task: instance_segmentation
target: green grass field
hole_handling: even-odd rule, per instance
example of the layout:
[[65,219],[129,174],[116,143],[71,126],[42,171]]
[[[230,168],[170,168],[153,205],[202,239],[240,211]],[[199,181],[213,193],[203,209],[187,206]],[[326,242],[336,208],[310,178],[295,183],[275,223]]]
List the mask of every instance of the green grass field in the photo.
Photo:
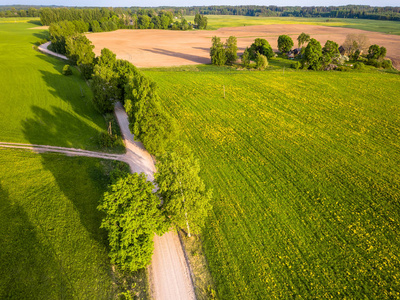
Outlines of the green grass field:
[[[13,17],[9,18],[0,18],[0,24],[3,23],[27,23],[36,24],[36,26],[40,26],[41,25],[40,20],[40,18],[28,17]],[[32,25],[31,27],[33,27]]]
[[[375,72],[318,72],[304,71],[290,72],[274,71],[256,72],[232,71],[228,68],[199,67],[192,71],[180,72],[163,69],[144,72],[157,82],[161,99],[168,110],[178,121],[184,132],[183,137],[192,147],[201,161],[202,175],[208,187],[214,190],[214,208],[203,237],[206,255],[221,299],[395,299],[400,297],[400,205],[400,104],[398,96],[400,81],[398,74]],[[227,95],[223,99],[223,86]]]
[[99,200],[110,181],[107,174],[111,167],[110,163],[98,159],[72,158],[54,154],[36,154],[25,151],[0,149],[0,250],[0,299],[111,299],[118,293],[122,285],[117,280],[118,276],[112,272],[107,252],[107,233],[99,228],[102,216],[96,208]]
[[[351,28],[359,29],[378,32],[400,35],[400,22],[394,21],[371,20],[363,19],[354,19],[330,18],[328,23],[326,18],[308,18],[286,17],[253,17],[241,16],[225,15],[227,16],[219,15],[207,15],[208,21],[208,30],[215,30],[224,27],[235,27],[257,25],[288,24],[299,24],[310,25],[329,26]],[[194,16],[185,16],[186,20],[193,22],[194,20]]]
[[0,141],[7,142],[24,142],[90,149],[98,149],[96,139],[100,131],[106,129],[105,119],[96,112],[91,101],[92,94],[86,83],[74,68],[74,76],[62,76],[61,71],[65,63],[57,59],[45,55],[33,49],[33,43],[42,39],[47,31],[27,29],[38,25],[28,23],[6,23],[0,25],[0,70],[0,80],[1,84],[0,95]]
[[[143,271],[127,278],[113,271],[107,253],[107,234],[99,228],[102,216],[96,208],[109,182],[108,173],[113,167],[111,163],[96,159],[74,158],[53,154],[37,154],[20,150],[0,149],[0,299],[111,299],[134,284],[140,296],[146,298],[146,275]],[[0,141],[42,144],[101,150],[97,143],[97,135],[107,128],[103,116],[96,112],[91,102],[91,91],[74,68],[74,76],[66,77],[60,74],[65,62],[41,54],[33,49],[33,44],[45,36],[45,31],[27,29],[38,25],[30,23],[4,23],[0,21],[0,80],[1,84],[0,95]]]

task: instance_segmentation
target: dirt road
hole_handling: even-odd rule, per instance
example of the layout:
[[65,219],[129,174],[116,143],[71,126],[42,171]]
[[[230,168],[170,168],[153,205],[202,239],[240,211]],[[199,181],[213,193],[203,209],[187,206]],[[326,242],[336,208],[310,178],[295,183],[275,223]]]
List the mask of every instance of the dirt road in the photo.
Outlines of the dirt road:
[[86,34],[95,46],[94,52],[99,55],[102,48],[108,48],[116,54],[118,58],[130,61],[137,67],[152,67],[173,66],[210,63],[209,51],[211,44],[211,37],[216,35],[224,40],[230,36],[237,36],[240,53],[253,42],[256,37],[266,38],[276,51],[278,35],[287,34],[295,41],[300,33],[304,32],[309,34],[323,44],[328,40],[332,40],[342,45],[348,33],[366,34],[371,44],[376,44],[387,47],[387,56],[392,59],[395,66],[400,69],[400,36],[347,28],[296,24],[281,24],[279,25],[264,25],[223,28],[213,31],[183,31],[161,30],[121,30],[110,32]]
[[[192,285],[187,264],[185,260],[182,248],[176,232],[171,231],[160,237],[156,235],[154,239],[154,251],[150,268],[150,277],[151,289],[154,299],[159,300],[188,300],[195,299],[194,289]],[[152,157],[145,149],[142,143],[135,141],[129,129],[129,124],[127,115],[121,104],[117,103],[115,107],[115,112],[127,150],[126,155],[132,172],[142,172],[146,174],[148,179],[152,181],[154,177],[155,168]]]

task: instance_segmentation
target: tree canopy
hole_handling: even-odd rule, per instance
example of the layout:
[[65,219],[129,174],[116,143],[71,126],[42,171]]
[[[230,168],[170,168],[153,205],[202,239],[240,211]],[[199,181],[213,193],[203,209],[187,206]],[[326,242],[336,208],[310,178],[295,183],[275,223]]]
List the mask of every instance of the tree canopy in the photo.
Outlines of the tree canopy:
[[73,36],[67,37],[66,42],[66,56],[75,64],[80,68],[83,75],[85,79],[91,78],[93,71],[94,65],[95,55],[93,51],[94,47],[91,42],[87,37],[82,34],[78,34]]
[[292,38],[287,35],[280,35],[278,39],[278,48],[281,53],[286,53],[291,50],[294,44]]
[[310,35],[307,34],[303,32],[303,33],[300,34],[297,39],[299,48],[303,46],[302,45],[310,41]]
[[125,91],[125,109],[128,115],[130,129],[136,138],[142,141],[147,150],[154,155],[161,155],[176,136],[176,125],[174,121],[163,108],[160,102],[159,96],[156,92],[156,86],[154,82],[141,74],[136,74],[136,76],[130,78]]
[[255,60],[257,56],[257,53],[259,53],[265,56],[269,59],[273,57],[274,55],[272,48],[266,39],[257,38],[254,42],[250,47],[249,49],[250,57],[251,60]]
[[305,49],[303,61],[303,62],[307,68],[308,67],[314,70],[318,70],[321,68],[322,64],[322,49],[321,45],[317,40],[312,38]]
[[237,46],[237,38],[233,36],[230,36],[226,41],[225,45],[226,63],[228,64],[232,64],[238,59],[237,52],[238,47]]
[[110,249],[109,255],[112,263],[118,266],[120,270],[132,272],[145,267],[150,264],[154,246],[153,241],[154,233],[161,235],[166,232],[165,219],[157,207],[160,201],[152,192],[154,188],[153,183],[146,181],[145,175],[134,173],[119,178],[110,186],[109,191],[105,193],[102,202],[97,208],[105,213],[106,217],[102,220],[101,227],[107,230]]
[[187,146],[182,143],[177,143],[174,151],[166,153],[160,157],[156,165],[157,171],[155,174],[155,180],[159,189],[157,193],[163,201],[162,210],[165,215],[169,217],[171,222],[175,224],[179,227],[187,229],[188,235],[200,233],[204,225],[211,206],[211,191],[207,191],[204,184],[199,175],[200,167],[198,160],[194,159],[193,155]]
[[216,36],[215,35],[212,39],[212,45],[210,49],[211,62],[215,65],[221,66],[225,64],[227,60],[226,51],[222,42],[220,38]]

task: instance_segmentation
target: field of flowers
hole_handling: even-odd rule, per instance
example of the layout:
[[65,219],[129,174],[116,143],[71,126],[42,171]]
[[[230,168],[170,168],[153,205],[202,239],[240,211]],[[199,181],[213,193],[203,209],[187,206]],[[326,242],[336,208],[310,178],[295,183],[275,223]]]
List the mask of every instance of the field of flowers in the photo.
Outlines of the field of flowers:
[[196,71],[181,72],[164,70],[146,71],[158,84],[163,103],[180,124],[183,132],[182,137],[190,143],[201,161],[202,175],[208,186],[214,190],[214,209],[203,236],[206,256],[221,299],[345,299],[394,299],[400,297],[400,123],[400,75],[375,72],[371,73],[251,71],[217,72],[199,67]]

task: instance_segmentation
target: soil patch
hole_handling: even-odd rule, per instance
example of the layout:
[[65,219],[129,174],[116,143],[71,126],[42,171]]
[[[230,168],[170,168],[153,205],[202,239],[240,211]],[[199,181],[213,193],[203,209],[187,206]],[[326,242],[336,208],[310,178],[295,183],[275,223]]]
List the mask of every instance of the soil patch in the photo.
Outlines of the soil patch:
[[102,48],[108,48],[116,54],[118,58],[128,60],[138,67],[153,67],[174,66],[210,63],[209,51],[212,36],[219,36],[224,40],[232,35],[238,38],[239,53],[241,52],[258,37],[266,38],[274,49],[277,50],[277,40],[279,35],[286,34],[292,37],[295,42],[300,32],[306,32],[323,44],[328,40],[333,40],[339,44],[343,43],[349,33],[366,34],[369,38],[371,44],[376,44],[387,47],[387,56],[391,58],[395,67],[400,69],[400,36],[347,28],[294,24],[281,24],[279,25],[265,25],[222,28],[215,31],[183,31],[161,30],[120,30],[112,32],[87,34],[87,36],[95,46],[94,52],[99,55]]
[[44,30],[48,30],[49,28],[49,26],[38,26],[36,27],[30,28],[28,29],[36,30],[40,29]]

